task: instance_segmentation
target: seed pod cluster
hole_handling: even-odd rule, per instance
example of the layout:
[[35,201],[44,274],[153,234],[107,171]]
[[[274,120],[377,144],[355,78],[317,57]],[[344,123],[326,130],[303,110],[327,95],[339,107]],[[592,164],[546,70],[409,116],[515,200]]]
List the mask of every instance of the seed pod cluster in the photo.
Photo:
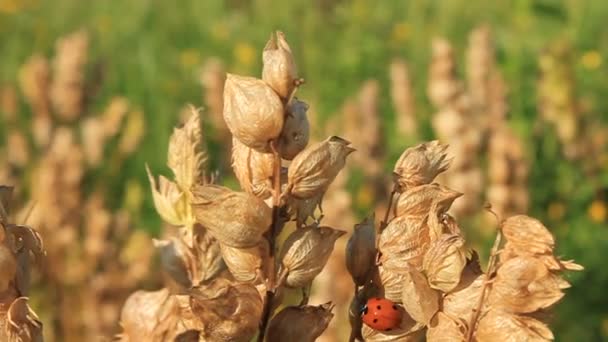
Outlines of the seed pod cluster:
[[267,342],[278,342],[287,340],[301,342],[313,342],[320,336],[327,327],[334,314],[332,312],[333,306],[331,302],[316,306],[307,305],[303,306],[291,306],[287,307],[278,313],[269,324]]

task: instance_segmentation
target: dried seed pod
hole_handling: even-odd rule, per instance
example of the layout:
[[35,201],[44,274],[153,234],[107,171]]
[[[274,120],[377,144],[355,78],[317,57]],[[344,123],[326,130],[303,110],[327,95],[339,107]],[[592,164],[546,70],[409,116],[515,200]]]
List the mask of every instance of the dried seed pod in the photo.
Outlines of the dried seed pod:
[[423,269],[428,279],[430,286],[445,293],[449,292],[455,288],[460,281],[462,271],[466,264],[466,250],[464,246],[465,242],[463,238],[457,235],[443,234],[438,240],[433,243],[425,255],[423,262]]
[[220,244],[221,253],[224,261],[229,270],[236,280],[243,282],[257,282],[262,280],[263,270],[268,262],[269,248],[267,240],[262,239],[259,245],[249,248],[236,248],[224,244]]
[[420,272],[410,267],[403,272],[405,274],[403,285],[402,299],[403,305],[407,313],[415,320],[420,323],[427,325],[433,316],[439,309],[439,303],[440,295],[438,291],[432,289],[429,284],[426,277]]
[[6,340],[11,342],[32,341],[39,342],[43,341],[42,330],[42,323],[29,306],[27,297],[19,297],[11,303],[6,312],[6,323],[5,331],[0,332],[0,338],[4,339],[3,334],[6,333]]
[[492,307],[515,313],[529,313],[549,307],[559,301],[564,295],[562,289],[569,287],[568,283],[549,271],[542,261],[531,257],[518,257],[507,261],[499,267],[488,300]]
[[554,336],[549,328],[543,323],[531,317],[515,315],[495,309],[491,309],[482,317],[477,326],[474,337],[478,341],[495,341],[499,342],[524,341],[532,341],[537,342],[554,340]]
[[470,317],[477,305],[486,277],[481,271],[478,261],[478,258],[475,253],[472,258],[468,262],[461,275],[461,280],[457,287],[445,296],[442,303],[442,311],[452,317],[459,317],[469,323]]
[[288,213],[291,218],[295,216],[296,226],[299,228],[305,226],[308,219],[311,218],[316,222],[320,220],[315,216],[315,212],[317,208],[321,209],[321,202],[323,198],[324,193],[320,193],[308,199],[297,199],[290,196],[287,201],[288,207]]
[[375,241],[374,215],[369,218],[367,218],[360,223],[355,225],[353,234],[348,241],[346,248],[346,266],[356,285],[362,286],[369,278],[374,267],[376,254]]
[[158,185],[148,166],[146,164],[146,169],[152,190],[153,200],[155,208],[159,215],[167,222],[173,225],[187,225],[193,221],[184,194],[175,183],[161,175],[159,178]]
[[326,329],[334,315],[332,312],[333,306],[330,302],[317,306],[289,306],[279,312],[271,321],[268,328],[267,337],[267,342],[280,342],[288,340],[294,342],[314,342]]
[[120,317],[120,322],[123,332],[118,336],[121,341],[160,341],[172,335],[170,332],[174,330],[174,326],[179,318],[178,313],[179,310],[177,302],[167,289],[151,292],[145,291],[138,291],[129,296],[124,305]]
[[195,266],[193,262],[194,257],[190,249],[179,239],[172,238],[169,240],[153,240],[154,246],[159,250],[161,263],[164,270],[172,279],[185,288],[190,288],[193,284],[193,270]]
[[418,268],[422,266],[424,255],[428,249],[431,241],[429,234],[429,229],[424,216],[417,216],[411,217],[404,216],[393,218],[379,236],[378,249],[381,254],[380,261],[388,267],[399,268],[405,267],[410,264]]
[[[398,328],[387,331],[382,331],[376,330],[366,325],[363,326],[362,331],[363,340],[367,342],[415,342],[420,340],[424,332],[424,325],[421,324],[413,320],[405,311],[402,316],[402,321]],[[404,308],[399,307],[401,311]]]
[[447,159],[447,145],[440,144],[437,140],[431,142],[423,143],[405,150],[396,163],[393,173],[395,178],[394,180],[400,192],[404,191],[412,187],[431,183],[437,175],[447,170],[452,159]]
[[554,237],[542,223],[536,219],[523,215],[509,217],[502,225],[502,230],[505,238],[511,246],[511,248],[521,250],[527,253],[539,254],[552,253],[555,245]]
[[317,144],[307,148],[295,157],[290,166],[288,172],[288,188],[292,196],[301,199],[306,199],[325,192],[330,184],[345,165],[346,157],[355,150],[348,141],[336,136],[332,136]]
[[281,265],[287,272],[286,285],[290,287],[304,287],[316,277],[323,269],[333,250],[335,242],[338,238],[345,234],[346,232],[328,227],[308,227],[294,231],[286,240],[282,248],[280,256]]
[[[198,265],[197,276],[194,277],[193,283],[196,284],[216,277],[221,271],[225,270],[226,266],[222,258],[219,243],[206,229],[199,225],[194,225],[194,234],[196,243],[194,247],[197,251],[196,255],[199,257],[194,259]],[[187,241],[183,236],[182,240]],[[185,236],[189,233],[185,232]],[[183,229],[182,232],[184,234]]]
[[272,154],[266,153],[262,153],[250,148],[243,144],[233,136],[232,159],[232,167],[237,178],[243,190],[265,200],[272,195],[272,183],[271,179],[273,175],[274,167],[274,158]]
[[295,98],[287,105],[287,115],[285,121],[279,140],[279,152],[282,158],[287,160],[291,160],[306,147],[309,141],[310,129],[310,125],[307,116],[307,111],[310,107],[304,102]]
[[440,342],[465,342],[467,329],[466,322],[456,317],[454,319],[440,311],[439,311],[429,323],[426,335],[427,341]]
[[279,136],[284,123],[284,109],[281,100],[273,90],[261,80],[249,77],[227,74],[224,90],[224,118],[231,133],[245,145],[261,152],[269,152],[269,142]]
[[424,215],[428,213],[430,207],[436,203],[438,212],[443,213],[447,212],[454,201],[463,194],[438,184],[429,184],[410,188],[401,194],[395,206],[395,216],[405,216]]
[[[0,241],[0,268],[3,272],[0,272],[0,293],[6,291],[9,287],[10,283],[14,281],[15,276],[17,272],[17,261],[15,257],[7,245],[1,244],[2,241]],[[3,230],[4,228],[0,226],[0,230],[4,231]]]
[[378,272],[381,284],[382,289],[384,293],[384,297],[394,302],[400,303],[402,300],[403,289],[403,285],[406,276],[400,268],[407,267],[408,264],[404,264],[400,265],[401,267],[397,268],[392,265],[387,266],[383,264],[383,265],[378,266]]
[[258,244],[263,234],[270,226],[272,222],[272,213],[270,208],[260,199],[250,194],[242,192],[235,192],[227,188],[215,185],[196,185],[192,193],[193,197],[192,206],[196,220],[203,226],[221,243],[238,248],[252,247]]
[[297,77],[297,68],[290,48],[282,31],[277,31],[276,34],[272,34],[263,51],[263,63],[262,78],[281,98],[285,99],[289,97],[295,87],[295,81]]
[[175,128],[169,142],[167,159],[167,163],[175,175],[175,181],[182,191],[187,191],[195,184],[201,181],[204,176],[204,172],[208,158],[205,144],[203,139],[200,114],[193,108],[191,108],[191,115],[182,128]]

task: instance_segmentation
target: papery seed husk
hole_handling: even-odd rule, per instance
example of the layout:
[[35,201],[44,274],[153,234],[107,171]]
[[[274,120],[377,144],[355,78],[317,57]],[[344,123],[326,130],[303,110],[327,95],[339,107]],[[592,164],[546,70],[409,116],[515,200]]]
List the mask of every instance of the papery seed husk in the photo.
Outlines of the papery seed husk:
[[383,265],[378,266],[378,272],[381,283],[382,289],[384,293],[383,297],[399,304],[402,300],[403,289],[403,285],[406,276],[402,270],[403,267],[408,267],[407,264],[403,265],[399,265],[399,268],[391,267],[392,265],[388,267],[383,264]]
[[0,338],[4,338],[2,333],[6,333],[7,341],[12,342],[30,341],[37,342],[43,342],[42,327],[42,323],[38,317],[28,304],[28,297],[18,297],[11,303],[6,312],[6,319],[7,323],[4,331],[0,332]]
[[261,80],[249,77],[227,74],[224,90],[224,119],[232,135],[245,145],[261,152],[269,152],[269,142],[279,136],[284,123],[284,110],[282,102],[273,89]]
[[413,319],[422,324],[427,324],[439,309],[439,304],[440,296],[439,292],[431,288],[426,277],[420,272],[412,268],[411,268],[404,271],[404,279],[402,293],[402,300],[404,308]]
[[310,146],[304,150],[293,159],[288,171],[288,188],[292,196],[301,199],[305,199],[310,198],[325,192],[330,184],[344,166],[346,161],[346,157],[356,149],[349,146],[350,142],[336,136],[332,136],[321,142],[315,145]]
[[363,325],[362,334],[364,341],[369,342],[412,342],[419,341],[424,334],[424,325],[421,324],[413,320],[405,311],[402,316],[402,321],[398,328],[387,331],[382,331],[376,330],[366,325]]
[[161,263],[164,270],[172,279],[185,288],[190,288],[193,283],[192,278],[194,269],[196,266],[194,262],[194,257],[191,250],[180,239],[172,238],[169,240],[154,240],[154,245],[159,251]]
[[555,245],[555,241],[553,236],[543,224],[538,220],[525,215],[517,215],[509,218],[502,224],[502,229],[505,239],[511,244],[513,248],[521,249],[529,253],[535,253],[540,254],[552,252]]
[[268,261],[269,253],[269,248],[267,240],[262,239],[258,245],[250,248],[237,248],[222,244],[220,246],[223,259],[229,270],[236,280],[243,282],[257,282],[261,280],[259,276],[264,275],[263,271],[265,268]]
[[295,230],[286,240],[281,251],[280,259],[282,266],[288,273],[286,280],[286,285],[290,287],[304,287],[318,275],[323,269],[333,250],[335,242],[338,238],[345,234],[346,232],[328,227],[309,227]]
[[159,177],[158,183],[146,164],[146,169],[152,191],[154,206],[159,215],[167,222],[173,225],[187,225],[191,219],[188,216],[188,204],[186,203],[184,193],[178,188],[177,184],[169,180],[163,176]]
[[287,115],[285,121],[279,140],[279,152],[282,158],[290,161],[308,145],[310,133],[310,125],[307,116],[307,111],[309,107],[305,102],[295,98],[287,105]]
[[263,63],[262,78],[281,98],[285,99],[289,97],[295,87],[295,81],[297,77],[297,68],[290,48],[282,31],[276,31],[276,38],[273,32],[263,51]]
[[319,306],[289,306],[279,312],[271,321],[268,328],[267,337],[267,342],[281,342],[285,341],[296,342],[314,342],[326,329],[334,314],[332,313],[333,305],[327,303]]
[[525,250],[521,248],[523,246],[507,242],[506,242],[501,251],[500,258],[501,263],[503,263],[510,259],[518,257],[533,257],[542,261],[549,270],[554,271],[564,271],[562,270],[580,271],[585,268],[581,265],[577,264],[571,260],[564,261],[553,255],[552,252],[547,252],[543,254],[534,253],[533,251]]
[[460,280],[462,271],[466,264],[466,249],[464,246],[464,239],[457,235],[443,234],[438,240],[433,243],[425,255],[423,262],[423,268],[424,272],[427,276],[430,286],[433,288],[447,293],[456,287]]
[[426,336],[426,340],[436,342],[466,342],[466,321],[457,321],[449,316],[440,311],[433,318],[429,324]]
[[447,158],[446,152],[448,145],[441,144],[437,141],[430,141],[432,142],[423,143],[405,150],[396,163],[394,170],[395,183],[399,186],[400,192],[412,187],[431,183],[437,175],[447,170],[449,167],[451,160]]
[[477,254],[474,252],[470,259],[467,260],[467,264],[461,274],[461,279],[456,288],[444,296],[442,303],[442,311],[452,317],[458,317],[468,322],[470,321],[470,316],[473,312],[473,309],[477,306],[485,280],[485,275],[481,272]]
[[423,258],[430,245],[430,241],[429,230],[424,216],[409,217],[404,216],[402,217],[397,217],[390,221],[386,228],[382,232],[379,237],[378,249],[381,254],[380,260],[383,264],[390,265],[394,267],[403,267],[409,263],[415,267],[421,267],[423,262]]
[[410,188],[400,195],[396,205],[395,206],[395,216],[416,215],[422,215],[429,212],[429,208],[434,204],[436,204],[438,209],[441,213],[447,212],[455,199],[463,195],[460,193],[438,184],[428,184]]
[[250,148],[243,144],[237,139],[233,137],[232,158],[232,168],[240,184],[241,189],[262,199],[266,199],[272,195],[272,178],[274,170],[274,156],[269,153],[262,153]]
[[[198,258],[197,264],[199,265],[199,274],[192,283],[197,284],[202,281],[206,281],[217,276],[227,268],[222,258],[219,242],[203,227],[199,225],[195,225],[193,229],[196,243],[195,247]],[[182,237],[183,240],[186,237]]]
[[518,257],[507,261],[499,267],[488,300],[492,307],[515,313],[530,313],[542,309],[547,308],[559,301],[564,295],[561,289],[570,286],[556,275],[550,272],[543,262],[535,258],[527,257]]
[[554,336],[550,329],[543,323],[531,317],[520,316],[501,311],[502,310],[493,309],[483,315],[477,326],[474,337],[477,341],[484,342],[488,341],[507,342],[528,341],[533,342],[552,341]]
[[200,114],[193,108],[191,108],[191,114],[183,127],[175,128],[169,142],[167,162],[168,166],[174,173],[176,182],[183,192],[189,190],[193,185],[202,180],[208,159],[206,147],[203,138]]
[[193,190],[193,199],[192,206],[196,220],[210,232],[219,242],[232,247],[241,248],[253,247],[259,243],[263,233],[270,228],[272,220],[272,213],[270,208],[260,199],[253,195],[243,192],[236,192],[224,187],[213,185],[198,185]]
[[120,318],[120,324],[123,331],[120,336],[121,341],[159,341],[171,334],[168,333],[173,330],[178,318],[179,320],[177,303],[166,288],[161,290],[152,292],[144,291],[138,291],[129,296],[123,307]]
[[375,264],[376,251],[375,242],[375,238],[374,215],[355,225],[353,233],[348,242],[346,248],[346,266],[356,285],[362,286],[369,278]]

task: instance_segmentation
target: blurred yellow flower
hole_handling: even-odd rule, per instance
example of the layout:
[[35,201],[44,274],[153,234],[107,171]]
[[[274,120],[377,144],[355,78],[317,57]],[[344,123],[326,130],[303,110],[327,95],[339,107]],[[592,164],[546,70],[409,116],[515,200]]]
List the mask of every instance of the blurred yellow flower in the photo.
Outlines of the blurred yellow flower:
[[215,39],[220,41],[224,41],[228,39],[229,37],[229,30],[225,23],[221,22],[216,22],[211,28],[211,36]]
[[555,221],[560,219],[565,215],[566,209],[564,204],[560,202],[552,202],[554,203],[550,203],[548,208],[547,213],[550,219]]
[[374,192],[373,187],[367,184],[364,184],[359,190],[357,193],[356,199],[357,203],[358,206],[364,208],[370,208],[372,205],[374,197]]
[[186,49],[182,51],[181,51],[179,56],[179,60],[180,64],[183,68],[190,68],[199,64],[201,59],[200,53],[197,50],[193,49]]
[[597,222],[603,222],[607,219],[608,209],[605,202],[600,200],[594,200],[588,209],[588,215],[591,219],[592,221]]
[[394,43],[401,43],[408,39],[410,33],[410,29],[409,25],[405,22],[401,22],[393,25],[391,36],[391,38]]
[[602,57],[598,51],[596,50],[591,50],[584,53],[581,58],[581,64],[587,69],[592,70],[596,69],[601,65],[602,61]]
[[144,193],[143,189],[141,185],[138,181],[134,179],[127,180],[126,189],[124,203],[126,209],[131,212],[138,212],[143,202],[144,197]]
[[0,13],[9,14],[13,14],[19,12],[24,6],[25,8],[25,1],[19,0],[0,0]]
[[245,66],[249,66],[253,65],[254,61],[255,61],[256,51],[253,46],[247,43],[243,42],[238,42],[234,48],[234,55],[238,63]]

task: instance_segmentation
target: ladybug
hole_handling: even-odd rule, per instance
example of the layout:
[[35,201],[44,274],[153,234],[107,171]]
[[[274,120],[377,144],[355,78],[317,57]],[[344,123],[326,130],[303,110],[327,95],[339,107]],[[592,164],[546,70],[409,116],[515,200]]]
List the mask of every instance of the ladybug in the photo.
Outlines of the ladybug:
[[369,299],[361,311],[361,317],[363,322],[370,327],[376,330],[385,331],[389,331],[399,326],[402,318],[402,314],[397,305],[388,299],[375,297]]

